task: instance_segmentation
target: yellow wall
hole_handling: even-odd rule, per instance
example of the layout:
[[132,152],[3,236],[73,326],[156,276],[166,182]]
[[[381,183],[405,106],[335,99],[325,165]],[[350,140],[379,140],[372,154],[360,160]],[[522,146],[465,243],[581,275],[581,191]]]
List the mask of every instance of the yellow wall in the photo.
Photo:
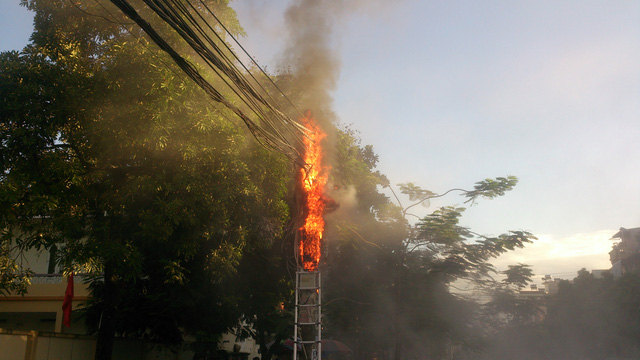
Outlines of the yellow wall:
[[[29,286],[28,291],[24,296],[13,294],[6,296],[0,296],[0,321],[0,328],[8,328],[20,330],[31,330],[65,332],[62,325],[62,316],[63,318],[62,306],[67,285],[66,278],[58,277],[58,283],[33,283]],[[87,300],[89,293],[87,286],[81,282],[80,278],[76,277],[74,284],[74,295],[72,307],[75,311],[83,302]],[[23,316],[23,319],[16,319],[15,313],[31,313],[37,316]],[[46,321],[49,316],[55,318],[55,323],[52,330],[49,328],[51,324]],[[37,314],[41,314],[39,321]]]

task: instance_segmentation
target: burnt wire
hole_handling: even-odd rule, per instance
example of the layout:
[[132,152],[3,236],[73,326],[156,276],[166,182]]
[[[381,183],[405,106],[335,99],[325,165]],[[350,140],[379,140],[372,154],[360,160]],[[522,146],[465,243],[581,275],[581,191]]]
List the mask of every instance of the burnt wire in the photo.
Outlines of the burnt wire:
[[[216,37],[219,41],[241,66],[253,81],[253,83],[272,101],[270,102],[260,96],[259,100],[269,108],[282,123],[293,125],[293,127],[285,127],[293,138],[297,140],[298,144],[304,147],[304,143],[298,135],[301,131],[303,136],[307,136],[308,129],[297,122],[290,119],[278,106],[278,102],[273,98],[268,90],[263,87],[253,74],[224,40],[212,27],[189,1],[186,1],[201,20]],[[201,0],[200,2],[203,6],[214,18],[226,32],[240,47],[262,73],[265,77],[292,106],[303,118],[302,114],[289,99],[286,95],[260,67],[233,36],[233,35],[224,25],[210,8]],[[234,70],[235,67],[233,61],[227,58],[223,50],[220,54]],[[202,34],[206,36],[206,32],[202,31]],[[248,81],[247,83],[251,88],[252,86]],[[212,41],[211,45],[216,45]],[[237,73],[242,76],[241,72]],[[276,131],[275,127],[271,128]],[[259,92],[254,89],[257,94]]]
[[[295,105],[289,98],[272,79],[254,59],[228,29],[224,24],[206,4],[203,0],[199,0],[203,6],[233,40],[244,53],[260,71],[264,76],[294,109],[298,113],[301,118],[306,117]],[[259,83],[234,52],[232,52],[236,58],[246,71],[270,98],[275,102],[275,100]],[[308,129],[296,122],[292,124],[299,127],[304,131],[308,131]],[[209,25],[209,27],[214,34],[220,38],[218,34]],[[226,42],[222,43],[228,48]]]

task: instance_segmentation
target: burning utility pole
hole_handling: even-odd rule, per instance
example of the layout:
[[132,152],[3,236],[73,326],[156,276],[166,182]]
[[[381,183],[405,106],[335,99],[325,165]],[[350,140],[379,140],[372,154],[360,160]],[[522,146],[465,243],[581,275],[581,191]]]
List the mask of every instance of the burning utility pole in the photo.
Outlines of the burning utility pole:
[[298,232],[299,241],[298,262],[298,268],[296,274],[294,339],[295,345],[293,349],[294,357],[297,360],[298,345],[300,345],[307,359],[321,360],[321,332],[322,328],[321,317],[321,277],[318,269],[325,222],[323,216],[325,205],[323,194],[328,177],[327,168],[323,166],[323,150],[321,144],[326,135],[318,126],[308,111],[304,120],[305,126],[312,131],[309,137],[304,139],[306,149],[304,159],[306,165],[300,171],[300,184],[304,194],[304,205],[305,220]]

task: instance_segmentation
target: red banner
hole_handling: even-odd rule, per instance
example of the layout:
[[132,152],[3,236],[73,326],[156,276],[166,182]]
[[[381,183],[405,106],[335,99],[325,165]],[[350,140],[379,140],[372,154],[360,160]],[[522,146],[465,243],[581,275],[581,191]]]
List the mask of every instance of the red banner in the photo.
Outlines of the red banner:
[[63,323],[66,327],[70,327],[71,319],[72,305],[72,301],[74,294],[74,288],[73,279],[74,275],[72,271],[68,278],[67,287],[65,292],[64,299],[62,307],[63,313]]

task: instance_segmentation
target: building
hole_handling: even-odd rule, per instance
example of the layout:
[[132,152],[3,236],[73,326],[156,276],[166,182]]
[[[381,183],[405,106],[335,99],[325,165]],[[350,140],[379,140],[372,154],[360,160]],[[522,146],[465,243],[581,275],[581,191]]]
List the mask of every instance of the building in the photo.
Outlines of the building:
[[612,240],[618,240],[619,242],[615,244],[609,254],[612,266],[611,271],[614,277],[618,277],[626,273],[631,273],[640,274],[640,228],[635,228],[629,229],[621,228],[616,234],[612,236]]
[[[20,256],[21,268],[31,270],[33,274],[26,294],[22,295],[11,293],[0,296],[0,360],[25,359],[51,360],[58,359],[93,359],[96,341],[95,336],[87,334],[87,326],[79,310],[91,295],[82,275],[74,275],[74,294],[72,304],[71,327],[63,326],[63,312],[62,307],[67,286],[67,279],[55,263],[55,246],[53,251],[43,250],[29,250]],[[113,359],[134,360],[151,359],[192,360],[194,355],[190,349],[170,349],[140,340],[115,339]],[[231,334],[225,334],[220,343],[220,352],[211,356],[211,359],[235,360],[250,359],[259,356],[258,351],[259,347],[251,338],[240,342]]]
[[550,275],[545,275],[545,277],[541,280],[543,280],[544,290],[546,295],[553,295],[557,294],[560,281],[559,279],[555,279]]
[[[51,255],[49,251],[42,251],[30,250],[21,256],[22,267],[33,271],[31,283],[25,295],[10,293],[5,296],[0,296],[0,328],[15,330],[53,332],[57,333],[80,334],[86,333],[85,328],[77,312],[72,312],[72,318],[71,327],[67,328],[62,325],[63,314],[62,306],[67,285],[67,278],[62,275],[60,268],[55,265],[54,261],[55,257]],[[83,276],[74,276],[74,295],[71,308],[76,309],[88,299],[89,293],[87,286],[83,282]]]

